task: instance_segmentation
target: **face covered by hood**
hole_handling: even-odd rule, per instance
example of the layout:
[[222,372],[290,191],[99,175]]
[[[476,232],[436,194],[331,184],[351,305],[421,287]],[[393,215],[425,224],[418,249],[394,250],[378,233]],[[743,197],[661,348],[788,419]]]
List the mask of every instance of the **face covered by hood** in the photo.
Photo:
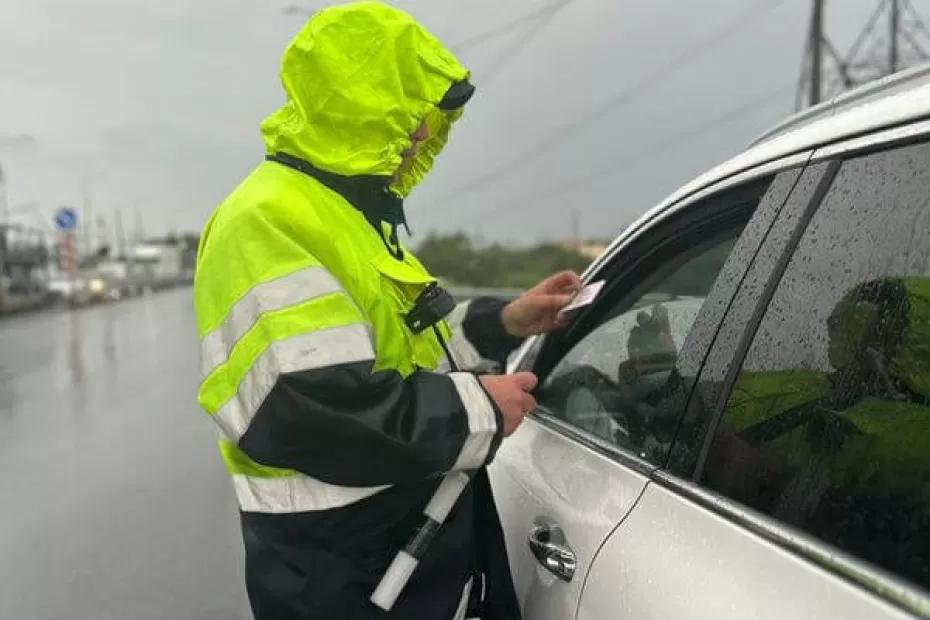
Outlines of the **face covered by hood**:
[[412,146],[411,134],[425,121],[430,128],[429,137],[419,145],[418,153],[391,184],[392,192],[404,198],[425,175],[446,142],[451,125],[461,114],[461,107],[473,90],[466,82],[469,73],[450,52],[409,15],[384,3],[359,2],[323,9],[312,17],[289,45],[283,57],[281,75],[288,101],[261,124],[267,154],[284,153],[306,160],[319,169],[344,176],[373,175],[391,179],[401,168],[404,152]]

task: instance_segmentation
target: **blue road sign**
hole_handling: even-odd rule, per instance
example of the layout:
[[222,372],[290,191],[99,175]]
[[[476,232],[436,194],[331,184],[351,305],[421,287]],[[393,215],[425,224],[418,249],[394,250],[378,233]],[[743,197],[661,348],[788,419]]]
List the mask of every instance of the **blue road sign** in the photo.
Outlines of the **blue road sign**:
[[62,207],[55,213],[55,223],[59,229],[66,231],[74,230],[76,228],[78,217],[75,209],[68,207]]

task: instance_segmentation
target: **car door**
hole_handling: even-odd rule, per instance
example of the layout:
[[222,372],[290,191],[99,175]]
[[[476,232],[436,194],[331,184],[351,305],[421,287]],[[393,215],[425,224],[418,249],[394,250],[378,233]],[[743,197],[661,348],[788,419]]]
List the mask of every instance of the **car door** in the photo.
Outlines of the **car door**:
[[[490,469],[518,594],[527,620],[574,618],[585,580],[600,547],[614,528],[630,513],[646,487],[651,473],[666,462],[693,378],[751,256],[798,179],[805,156],[784,162],[784,171],[745,179],[744,183],[709,196],[697,196],[684,207],[657,218],[621,243],[616,252],[585,277],[587,282],[606,280],[600,296],[562,333],[532,342],[517,361],[518,368],[535,370],[541,380],[536,394],[539,405],[516,434],[505,441]],[[694,369],[681,373],[681,364]]]
[[[930,384],[923,369],[930,367],[930,337],[921,310],[930,298],[930,142],[914,143],[915,137],[930,130],[928,123],[911,132],[895,129],[892,135],[907,142],[891,144],[876,134],[820,153],[821,162],[810,165],[761,246],[731,305],[704,364],[666,468],[654,472],[634,510],[611,535],[597,557],[579,607],[578,618],[898,618],[930,616],[930,456]],[[872,152],[857,152],[856,143],[868,144]]]

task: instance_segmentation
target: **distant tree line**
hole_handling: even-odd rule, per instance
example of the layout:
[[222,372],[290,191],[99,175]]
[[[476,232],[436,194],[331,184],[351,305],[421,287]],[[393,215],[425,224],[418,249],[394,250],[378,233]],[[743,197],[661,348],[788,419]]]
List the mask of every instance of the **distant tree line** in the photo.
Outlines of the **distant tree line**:
[[[532,286],[548,275],[564,269],[571,269],[580,273],[590,264],[591,259],[571,249],[552,243],[543,243],[526,247],[507,247],[497,244],[481,246],[475,244],[463,233],[444,235],[430,233],[416,250],[417,256],[431,272],[448,284],[464,286],[496,287],[525,289]],[[146,239],[148,243],[182,244],[185,250],[184,259],[185,267],[194,268],[199,239],[199,235],[192,233],[179,234],[170,233],[162,237]],[[110,254],[111,249],[106,247],[101,249],[96,259],[104,258]]]
[[469,286],[520,288],[528,288],[550,274],[563,269],[572,269],[580,273],[592,260],[572,250],[550,243],[544,243],[528,247],[506,247],[496,244],[478,247],[463,233],[448,235],[431,234],[421,243],[416,251],[417,256],[433,274],[443,279],[447,284]]

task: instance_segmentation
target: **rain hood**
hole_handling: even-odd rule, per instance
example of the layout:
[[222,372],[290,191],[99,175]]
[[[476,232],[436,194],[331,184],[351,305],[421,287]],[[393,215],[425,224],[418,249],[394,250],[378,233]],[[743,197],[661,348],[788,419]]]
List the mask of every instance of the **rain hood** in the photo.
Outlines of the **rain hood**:
[[427,173],[446,142],[452,124],[461,114],[461,109],[440,110],[440,103],[453,86],[468,79],[469,73],[447,49],[408,14],[380,2],[358,2],[323,9],[312,17],[289,45],[282,60],[281,79],[288,98],[285,104],[261,123],[267,154],[286,153],[306,160],[319,169],[344,176],[373,175],[391,178],[402,166],[402,153],[412,146],[410,136],[424,120],[430,125],[430,137],[420,145],[418,155],[391,186],[392,192],[404,198]]

